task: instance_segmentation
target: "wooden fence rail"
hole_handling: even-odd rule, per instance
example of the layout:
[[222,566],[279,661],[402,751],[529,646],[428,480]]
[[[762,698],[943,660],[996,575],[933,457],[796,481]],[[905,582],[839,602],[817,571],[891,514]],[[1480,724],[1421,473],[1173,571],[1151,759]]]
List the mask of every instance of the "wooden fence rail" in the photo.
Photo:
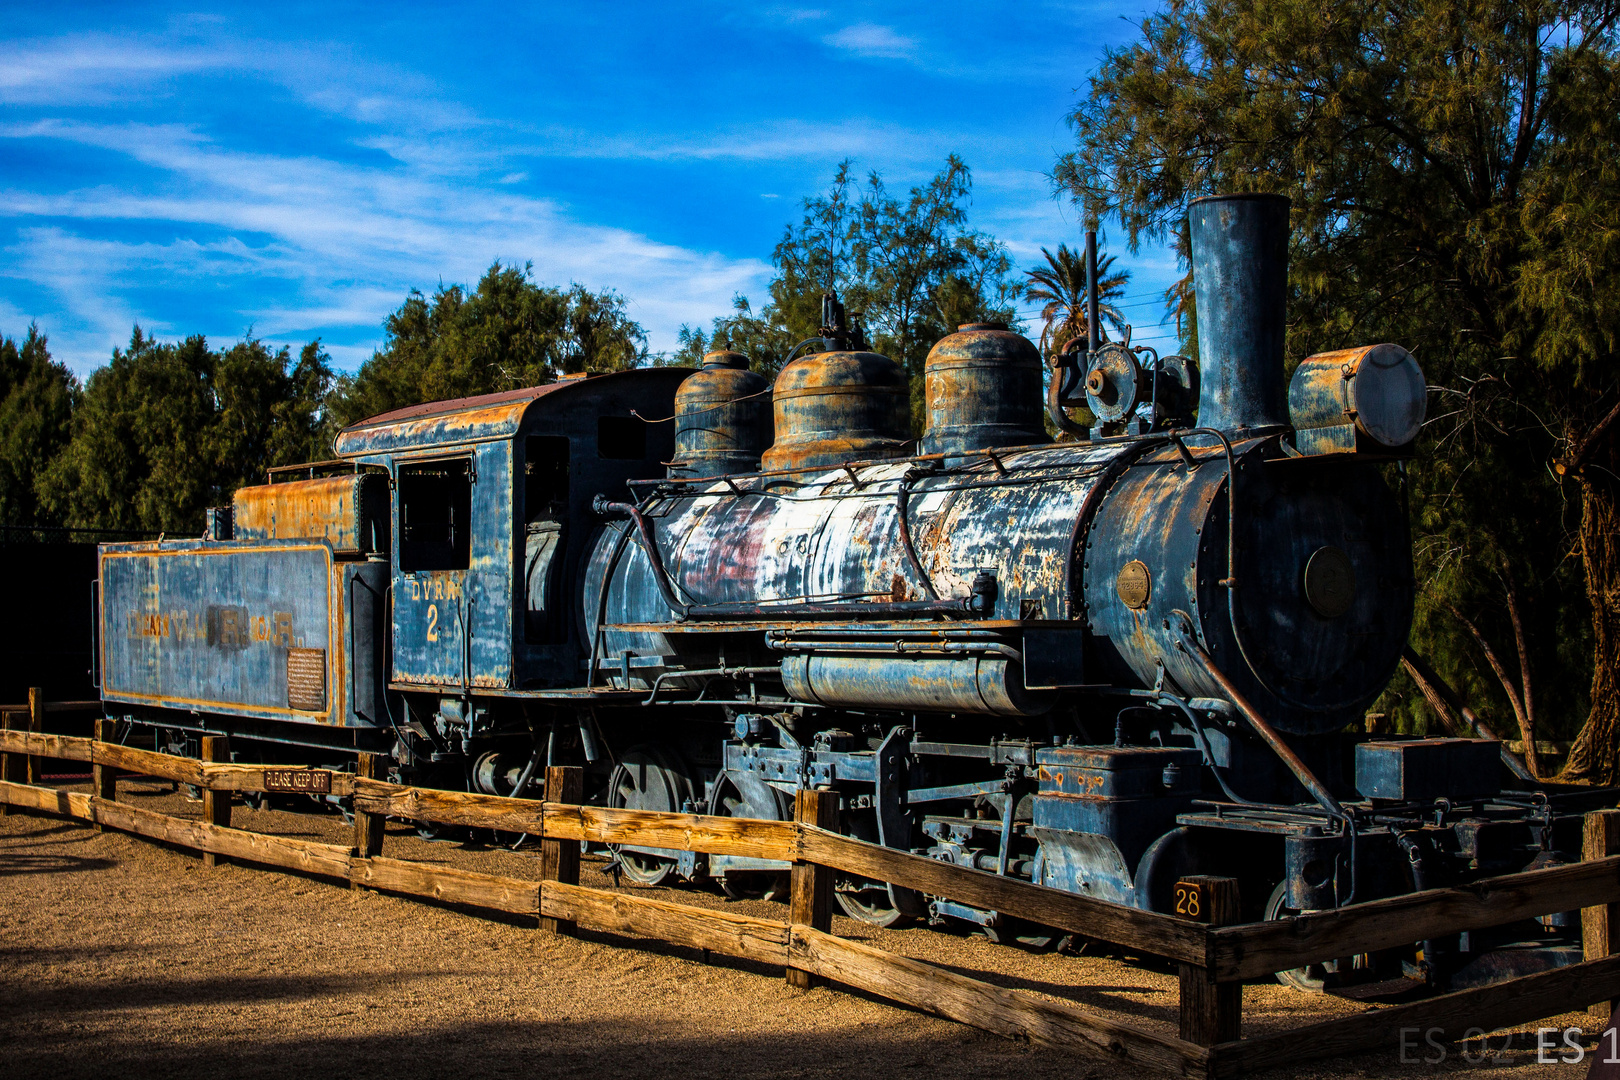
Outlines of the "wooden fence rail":
[[[382,758],[362,754],[359,774],[329,772],[330,793],[354,798],[355,843],[347,847],[265,835],[230,827],[230,793],[266,791],[266,774],[301,767],[228,763],[223,739],[210,742],[203,761],[117,745],[105,720],[95,740],[0,729],[0,805],[59,815],[201,851],[211,860],[230,859],[339,879],[360,887],[537,918],[544,928],[567,934],[575,927],[654,938],[783,967],[796,987],[823,978],[1001,1034],[1022,1037],[1118,1064],[1135,1063],[1175,1075],[1215,1076],[1380,1047],[1394,1051],[1402,1028],[1442,1029],[1450,1040],[1620,998],[1620,955],[1610,956],[1609,916],[1620,909],[1620,810],[1588,815],[1586,862],[1494,878],[1463,888],[1433,890],[1260,924],[1207,925],[1088,898],[864,842],[836,833],[833,803],[815,792],[801,793],[791,822],[579,806],[579,770],[550,769],[544,799],[512,799],[391,784],[380,779]],[[1084,1007],[1010,990],[831,935],[828,912],[833,872],[885,881],[1175,961],[1181,965],[1181,1038],[1162,1034]],[[1564,968],[1256,1038],[1241,1039],[1241,982],[1305,964],[1576,908],[1584,909],[1587,961]],[[577,859],[580,840],[776,860],[794,868],[789,922],[764,920],[580,886]],[[534,835],[542,840],[541,881],[528,881],[383,857],[381,820],[389,817]],[[116,802],[117,773],[137,773],[197,786],[209,794],[205,821],[185,820]],[[44,758],[92,763],[95,794],[68,793],[20,781]],[[1236,910],[1235,881],[1199,879],[1227,916]]]
[[1250,980],[1304,964],[1364,953],[1463,931],[1482,929],[1541,915],[1611,903],[1620,893],[1620,855],[1590,861],[1485,879],[1464,887],[1427,890],[1282,920],[1217,929],[1210,932],[1210,961],[1218,981]]
[[[646,937],[779,966],[879,994],[897,1002],[1004,1035],[1015,1036],[1118,1064],[1137,1064],[1184,1076],[1207,1076],[1211,1059],[1208,1048],[1138,1027],[1073,1004],[1051,1002],[842,939],[815,928],[721,912],[579,886],[576,881],[529,881],[387,858],[356,856],[354,848],[259,834],[199,821],[180,819],[93,796],[0,781],[0,803],[92,822],[155,840],[252,863],[340,879],[387,892],[549,920],[564,926]],[[629,826],[623,835],[642,835]]]

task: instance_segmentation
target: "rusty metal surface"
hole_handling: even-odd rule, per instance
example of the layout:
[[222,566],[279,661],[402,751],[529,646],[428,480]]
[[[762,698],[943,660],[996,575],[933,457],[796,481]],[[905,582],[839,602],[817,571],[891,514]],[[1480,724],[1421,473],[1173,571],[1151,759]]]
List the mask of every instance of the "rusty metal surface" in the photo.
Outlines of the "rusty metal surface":
[[492,394],[420,404],[371,417],[349,426],[339,433],[334,449],[341,458],[350,458],[361,454],[461,441],[500,437],[512,434],[530,404],[542,397],[568,389],[575,383],[559,381],[549,384]]
[[723,622],[655,622],[607,624],[609,629],[635,633],[684,634],[705,634],[768,630],[789,633],[802,630],[825,634],[853,631],[876,634],[939,635],[942,640],[951,632],[1020,630],[1050,628],[1072,628],[1075,623],[1063,621],[1028,621],[1008,619],[954,620],[947,625],[907,620],[884,619],[849,621],[827,620],[758,619]]
[[[984,575],[993,575],[995,600],[979,618],[1045,625],[1074,620],[1089,631],[1087,682],[1153,687],[1162,667],[1186,694],[1225,697],[1222,687],[1176,644],[1182,613],[1244,694],[1285,733],[1306,734],[1339,728],[1376,696],[1393,670],[1409,624],[1412,599],[1409,547],[1394,498],[1372,467],[1350,460],[1284,461],[1278,437],[1252,440],[1235,448],[1241,495],[1236,533],[1228,535],[1228,458],[1207,434],[1180,448],[1169,437],[1020,449],[962,465],[898,460],[812,474],[786,492],[722,483],[676,486],[645,496],[639,513],[648,535],[619,547],[622,523],[612,523],[598,542],[586,578],[586,613],[592,635],[603,624],[602,654],[671,657],[679,651],[658,624],[677,623],[703,605],[748,604],[746,626],[781,630],[806,621],[799,611],[844,609],[856,620],[864,604],[879,621],[893,618],[884,605],[937,595],[942,601],[965,596]],[[1307,565],[1328,546],[1343,552],[1352,582],[1325,612],[1307,591]],[[877,683],[853,669],[840,673],[867,695]],[[899,524],[906,514],[917,558],[908,558]],[[929,693],[949,694],[950,679],[936,671]],[[642,550],[649,541],[659,550],[662,576]]]
[[[401,529],[392,530],[392,684],[424,690],[502,692],[520,687],[561,688],[579,686],[582,647],[570,592],[597,525],[589,504],[598,493],[625,494],[628,480],[660,478],[673,453],[673,424],[655,422],[672,415],[675,395],[691,368],[650,368],[562,381],[539,388],[399,411],[346,430],[338,452],[388,468],[397,478],[414,469],[444,469],[452,462],[466,479],[467,544],[452,566],[401,560]],[[547,536],[550,588],[532,588],[529,539]],[[400,488],[396,493],[395,518],[402,512]]]
[[893,360],[872,352],[825,352],[802,357],[788,364],[778,375],[772,390],[775,442],[762,458],[762,469],[795,471],[822,469],[865,458],[899,456],[911,447],[909,389],[904,371]]
[[821,655],[807,653],[785,657],[780,666],[784,685],[795,699],[827,705],[890,708],[1001,716],[1033,716],[1049,711],[1055,699],[1054,693],[1025,690],[1019,663],[997,656],[922,657]]
[[[1227,464],[1223,453],[1197,447],[1192,468],[1170,446],[1146,455],[1114,484],[1087,528],[1083,561],[1086,616],[1103,675],[1122,684],[1155,685],[1161,663],[1176,685],[1190,696],[1227,697],[1223,688],[1196,659],[1177,647],[1183,613],[1221,669],[1271,723],[1289,734],[1315,734],[1340,729],[1369,705],[1392,675],[1410,625],[1413,590],[1409,543],[1398,503],[1372,465],[1353,460],[1282,461],[1276,438],[1237,444],[1238,484],[1235,597],[1228,582]],[[1312,557],[1326,546],[1343,551],[1356,586],[1337,616],[1323,615],[1307,596],[1306,571]],[[1119,594],[1120,573],[1134,560],[1145,565],[1152,583],[1143,607],[1131,608]]]
[[688,368],[639,369],[597,375],[568,377],[549,384],[486,395],[421,404],[372,417],[345,428],[338,436],[334,448],[340,458],[353,459],[361,456],[421,450],[433,450],[454,445],[510,438],[516,434],[535,402],[548,398],[579,399],[580,403],[669,379],[678,381],[693,372]]
[[[267,717],[339,726],[367,726],[380,722],[378,695],[383,677],[380,623],[387,568],[379,562],[335,562],[330,547],[319,541],[172,541],[157,543],[103,545],[100,552],[100,669],[103,700],[197,712]],[[317,678],[322,689],[318,705],[308,691]]]
[[1194,199],[1187,207],[1196,300],[1200,376],[1199,425],[1229,432],[1257,432],[1286,425],[1283,372],[1286,315],[1289,200],[1277,195],[1247,194]]
[[358,554],[389,549],[389,487],[386,475],[370,472],[239,488],[233,499],[233,537],[242,540],[306,539],[326,540],[339,554]]
[[1043,444],[1049,441],[1042,420],[1042,382],[1044,370],[1038,349],[1022,335],[1009,331],[1003,323],[966,324],[936,343],[925,361],[925,379],[928,425],[919,447],[924,454],[957,453],[970,450]]
[[[645,500],[645,512],[678,598],[692,604],[752,603],[782,606],[781,627],[793,626],[795,604],[847,602],[849,620],[858,618],[864,603],[881,619],[880,604],[927,599],[929,587],[943,601],[967,597],[981,573],[995,577],[995,602],[977,620],[1061,623],[1074,617],[1071,557],[1077,525],[1097,478],[1130,444],[1104,443],[1007,450],[997,464],[982,456],[958,467],[905,461],[868,464],[854,475],[841,469],[812,475],[790,492],[733,489],[725,482]],[[604,605],[607,625],[675,622],[638,543],[622,550]],[[586,578],[586,612],[594,634],[602,581],[622,525],[615,522],[598,542]],[[605,653],[671,651],[662,635],[609,630]],[[918,559],[914,567],[899,537],[902,509],[907,516]]]
[[705,355],[702,368],[682,382],[675,399],[675,455],[669,466],[669,476],[703,478],[758,470],[762,454],[771,446],[773,435],[771,385],[763,376],[749,370],[745,355],[722,350]]
[[1304,360],[1296,370],[1288,389],[1289,416],[1295,429],[1294,444],[1305,453],[1336,453],[1398,450],[1409,446],[1417,437],[1425,417],[1427,388],[1422,370],[1408,351],[1394,344],[1378,344],[1314,355]]
[[1085,382],[1086,404],[1099,421],[1116,423],[1126,420],[1151,398],[1153,375],[1151,371],[1144,371],[1135,353],[1116,343],[1107,343],[1092,354]]

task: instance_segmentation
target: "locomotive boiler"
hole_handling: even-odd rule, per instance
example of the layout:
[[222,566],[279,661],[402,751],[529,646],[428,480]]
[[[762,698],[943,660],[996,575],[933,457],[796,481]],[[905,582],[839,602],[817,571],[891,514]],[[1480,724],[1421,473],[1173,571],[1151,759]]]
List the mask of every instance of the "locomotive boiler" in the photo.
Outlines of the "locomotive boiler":
[[[1406,647],[1415,587],[1401,482],[1424,416],[1425,380],[1408,352],[1388,343],[1310,357],[1284,379],[1287,201],[1270,195],[1197,199],[1189,208],[1199,339],[1198,360],[1094,341],[1046,366],[1028,340],[998,324],[971,324],[939,341],[926,361],[927,431],[912,440],[907,380],[828,296],[819,350],[791,360],[770,384],[735,353],[711,353],[701,369],[645,368],[396,411],[344,429],[333,461],[278,472],[215,513],[202,540],[102,546],[100,685],[109,716],[157,729],[169,746],[215,731],[259,758],[338,761],[360,749],[388,753],[398,780],[521,796],[546,763],[584,764],[593,798],[612,806],[782,819],[802,787],[836,792],[842,830],[874,842],[1136,907],[1170,911],[1175,880],[1199,872],[1237,877],[1253,918],[1326,908],[1578,857],[1580,813],[1601,798],[1538,787],[1492,738],[1366,737],[1355,726],[1386,686]],[[1580,958],[1570,915],[1282,974],[1307,989],[1398,969],[1452,986]],[[883,926],[912,918],[973,924],[995,937],[1049,943],[1051,932],[938,897],[850,877],[836,887],[844,911]],[[779,892],[785,865],[628,846],[610,853],[623,873],[640,884],[713,881],[736,896]],[[1098,420],[1082,429],[1066,410],[1080,403]]]

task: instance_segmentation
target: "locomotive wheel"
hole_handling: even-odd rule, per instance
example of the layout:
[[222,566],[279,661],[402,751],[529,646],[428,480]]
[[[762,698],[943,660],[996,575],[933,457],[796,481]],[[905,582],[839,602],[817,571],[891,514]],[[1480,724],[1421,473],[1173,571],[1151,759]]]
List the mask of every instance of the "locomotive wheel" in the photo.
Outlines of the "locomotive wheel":
[[[1353,971],[1368,971],[1372,966],[1372,957],[1366,953],[1352,957],[1310,964],[1303,967],[1276,972],[1276,977],[1281,984],[1307,993],[1320,994],[1332,987],[1337,987],[1354,980],[1349,977]],[[1287,883],[1285,879],[1274,889],[1266,907],[1264,918],[1268,921],[1306,913],[1287,906]]]
[[[655,745],[645,744],[627,750],[611,774],[608,785],[608,803],[609,807],[679,813],[691,798],[691,785],[679,760],[673,753]],[[623,873],[631,881],[644,886],[664,885],[676,872],[676,860],[612,845]]]
[[786,901],[790,893],[790,875],[785,872],[761,871],[731,871],[722,875],[719,882],[723,893],[731,900],[757,900]]
[[[746,778],[739,782],[728,774],[721,781],[715,793],[713,812],[720,816],[769,820],[787,820],[791,817],[784,795],[761,781],[750,781]],[[725,895],[732,900],[786,900],[790,891],[790,874],[784,871],[768,870],[728,870],[718,874],[718,882]]]
[[835,895],[842,910],[851,918],[881,928],[890,928],[909,922],[909,917],[895,907],[890,898],[885,884],[864,878],[842,878],[837,881]]

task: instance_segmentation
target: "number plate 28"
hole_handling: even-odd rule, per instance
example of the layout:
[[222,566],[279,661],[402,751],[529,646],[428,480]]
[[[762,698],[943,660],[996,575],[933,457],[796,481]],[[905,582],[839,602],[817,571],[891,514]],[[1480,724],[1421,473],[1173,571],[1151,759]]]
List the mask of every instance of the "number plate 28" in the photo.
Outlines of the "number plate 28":
[[1207,921],[1207,908],[1205,892],[1202,884],[1195,881],[1180,881],[1174,887],[1174,915],[1195,921]]

